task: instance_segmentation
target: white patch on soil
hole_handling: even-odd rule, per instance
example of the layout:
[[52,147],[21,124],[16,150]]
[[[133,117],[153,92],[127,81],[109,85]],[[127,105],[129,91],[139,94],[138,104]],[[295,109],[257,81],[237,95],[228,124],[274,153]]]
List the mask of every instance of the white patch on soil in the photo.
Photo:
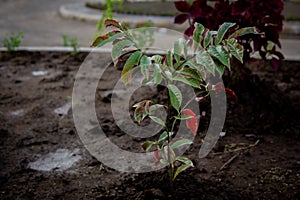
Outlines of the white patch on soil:
[[48,74],[48,71],[40,70],[35,70],[37,71],[32,71],[32,75],[35,76],[43,76]]
[[15,116],[24,116],[25,112],[24,109],[19,109],[21,110],[12,111],[9,113],[10,115]]
[[77,148],[73,150],[72,151],[68,149],[58,149],[54,152],[51,152],[47,154],[42,156],[37,160],[28,164],[28,168],[39,171],[53,171],[51,170],[58,171],[63,171],[71,167],[82,158],[80,154],[79,156],[79,151],[81,151]]
[[67,103],[61,107],[55,109],[54,111],[56,114],[63,115],[67,115],[68,112],[72,105],[72,102],[69,102]]

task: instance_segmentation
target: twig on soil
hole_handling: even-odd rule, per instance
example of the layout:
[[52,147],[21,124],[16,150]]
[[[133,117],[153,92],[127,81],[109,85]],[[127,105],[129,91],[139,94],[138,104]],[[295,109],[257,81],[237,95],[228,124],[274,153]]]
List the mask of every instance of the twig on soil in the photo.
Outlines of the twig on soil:
[[222,170],[234,160],[240,153],[238,153],[233,156],[225,163],[221,166],[220,170]]
[[238,152],[249,149],[256,146],[260,141],[261,140],[257,140],[254,144],[251,144],[245,147],[242,147],[230,150],[223,152],[219,152],[211,154],[213,155],[220,155],[226,153]]
[[259,143],[259,140],[258,140],[253,144],[251,144],[246,147],[243,147],[231,150],[232,151],[223,152],[221,153],[237,152],[234,156],[233,156],[225,163],[221,166],[220,170],[222,170],[226,167],[237,157],[241,154],[241,151],[249,149],[255,146]]

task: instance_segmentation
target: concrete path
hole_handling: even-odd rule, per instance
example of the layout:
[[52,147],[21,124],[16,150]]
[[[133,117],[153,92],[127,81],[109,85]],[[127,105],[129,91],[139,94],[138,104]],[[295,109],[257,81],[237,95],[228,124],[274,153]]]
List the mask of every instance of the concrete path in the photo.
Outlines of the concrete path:
[[93,22],[75,20],[62,18],[59,13],[60,6],[66,4],[82,2],[82,0],[16,0],[12,1],[8,0],[0,0],[1,4],[0,9],[0,41],[6,33],[11,31],[16,32],[20,31],[24,32],[24,38],[22,42],[22,46],[62,46],[63,42],[62,35],[65,34],[78,38],[79,44],[81,46],[89,46],[95,32],[95,23]]
[[[78,39],[79,46],[84,47],[88,47],[95,35],[95,28],[97,20],[101,18],[101,13],[95,10],[84,8],[84,0],[57,0],[53,1],[45,0],[16,0],[12,1],[6,0],[0,0],[0,42],[7,32],[24,32],[24,38],[21,45],[24,46],[49,46],[47,47],[63,46],[62,34],[66,34]],[[115,15],[116,19],[125,20],[135,23],[140,23],[148,19],[154,20],[156,25],[178,30],[182,30],[183,26],[174,26],[172,22],[173,18],[157,17],[155,18],[151,17],[122,15]],[[300,60],[300,39],[281,39],[282,45],[282,50],[288,60]],[[180,35],[180,32],[173,31],[169,31],[166,29],[160,29],[160,32],[156,34],[159,44],[170,44],[170,42]],[[290,24],[285,28],[296,32],[299,31],[300,24],[297,22]]]

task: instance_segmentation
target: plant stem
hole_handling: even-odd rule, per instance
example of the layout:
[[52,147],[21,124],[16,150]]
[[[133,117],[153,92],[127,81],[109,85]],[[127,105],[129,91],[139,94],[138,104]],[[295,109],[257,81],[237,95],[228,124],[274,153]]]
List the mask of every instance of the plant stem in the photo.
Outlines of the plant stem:
[[[174,167],[174,165],[171,160],[170,153],[171,155],[170,148],[171,136],[170,132],[173,131],[173,125],[171,126],[171,123],[172,125],[170,114],[171,116],[171,107],[170,98],[169,96],[167,114],[166,130],[168,134],[167,141],[168,146],[167,147],[167,152],[168,166],[170,186],[170,190],[172,190],[173,186]],[[170,128],[170,126],[171,127],[171,131]]]

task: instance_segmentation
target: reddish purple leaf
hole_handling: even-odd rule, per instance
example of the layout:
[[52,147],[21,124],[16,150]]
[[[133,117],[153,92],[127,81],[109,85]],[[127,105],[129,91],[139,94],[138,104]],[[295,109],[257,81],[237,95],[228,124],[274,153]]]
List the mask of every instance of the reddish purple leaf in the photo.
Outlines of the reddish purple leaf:
[[188,37],[192,36],[193,35],[194,27],[195,26],[191,26],[185,30],[184,35]]
[[232,3],[232,9],[231,14],[234,15],[240,15],[244,13],[247,9],[250,6],[248,2],[242,1],[236,1]]
[[275,58],[272,58],[271,63],[275,71],[277,71],[279,67],[279,60]]
[[188,20],[190,16],[188,15],[190,14],[177,14],[179,15],[175,16],[174,23],[177,24],[182,24],[187,20]]
[[271,53],[275,55],[281,60],[283,60],[285,58],[283,54],[282,53],[278,51],[275,51]]
[[237,101],[238,99],[238,98],[234,91],[228,88],[225,88],[225,90],[226,94],[231,95],[229,96],[233,97],[234,101]]
[[[250,59],[250,54],[255,51],[258,51],[263,59],[266,59],[266,53],[272,53],[273,50],[265,50],[268,41],[272,41],[280,47],[279,34],[282,30],[284,17],[282,13],[284,6],[284,1],[282,0],[258,1],[260,0],[239,0],[235,1],[219,0],[215,0],[214,8],[207,4],[208,0],[194,0],[192,4],[189,7],[189,11],[186,9],[179,9],[184,10],[184,14],[190,13],[190,27],[184,31],[185,36],[191,36],[194,29],[194,23],[197,22],[211,30],[217,30],[220,25],[225,22],[232,22],[236,23],[238,28],[251,27],[255,27],[262,34],[258,35],[247,35],[238,38],[240,43],[242,41],[240,40],[247,41],[242,44],[244,48],[244,60],[246,61]],[[184,18],[180,18],[175,21],[184,21]],[[253,40],[254,47],[249,45]],[[282,60],[282,55],[277,56]],[[179,3],[186,4],[181,2]]]
[[189,12],[190,10],[190,6],[188,2],[186,1],[175,1],[174,4],[177,10],[181,12]]

